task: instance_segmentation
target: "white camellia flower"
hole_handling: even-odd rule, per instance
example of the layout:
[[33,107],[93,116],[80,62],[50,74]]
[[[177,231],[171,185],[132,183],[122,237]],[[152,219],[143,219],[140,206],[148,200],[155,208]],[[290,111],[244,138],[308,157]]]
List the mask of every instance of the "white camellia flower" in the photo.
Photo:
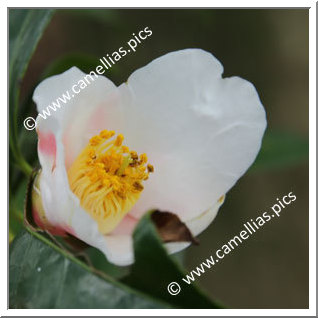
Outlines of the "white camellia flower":
[[[38,154],[42,169],[34,185],[33,198],[33,215],[37,224],[55,234],[69,233],[102,251],[110,262],[120,265],[128,265],[134,261],[132,233],[136,225],[145,212],[154,209],[175,213],[187,226],[195,237],[202,232],[214,219],[225,195],[254,161],[259,150],[266,125],[265,112],[253,84],[238,77],[222,78],[223,67],[214,56],[200,49],[187,49],[164,55],[136,71],[130,76],[127,82],[117,87],[104,76],[100,76],[78,94],[45,120],[37,116]],[[36,88],[33,98],[40,113],[58,97],[81,81],[86,74],[73,67],[60,75],[53,76],[45,80]],[[172,242],[164,244],[171,254],[188,246],[190,242]]]

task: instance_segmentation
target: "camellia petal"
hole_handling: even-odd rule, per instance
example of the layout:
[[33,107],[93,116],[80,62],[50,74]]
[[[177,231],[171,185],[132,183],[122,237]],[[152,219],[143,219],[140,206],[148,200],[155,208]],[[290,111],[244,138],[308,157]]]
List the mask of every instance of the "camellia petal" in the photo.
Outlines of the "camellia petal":
[[[197,49],[188,49],[166,54],[133,73],[125,84],[118,87],[102,76],[87,75],[74,67],[62,74],[44,80],[36,89],[33,97],[39,111],[37,132],[39,136],[38,152],[42,170],[39,178],[39,190],[46,220],[55,228],[60,228],[102,251],[111,262],[120,265],[128,265],[134,261],[132,234],[137,223],[144,213],[151,209],[173,212],[187,225],[193,235],[198,235],[213,221],[226,193],[244,173],[253,162],[259,150],[266,125],[265,112],[253,85],[238,77],[222,78],[223,67],[210,53]],[[132,149],[139,153],[146,153],[155,170],[149,177],[142,172],[144,161],[138,161],[139,177],[146,181],[143,186],[138,181],[138,190],[142,194],[134,197],[137,203],[130,210],[115,218],[103,221],[92,209],[93,196],[87,201],[81,183],[80,195],[76,188],[82,175],[78,169],[86,169],[81,157],[90,156],[92,148],[89,143],[92,137],[105,130],[114,132],[125,137],[125,149]],[[56,100],[81,82],[85,77],[92,82],[64,104],[60,99],[60,106],[50,112],[45,120],[40,115]],[[172,242],[166,244],[168,252],[174,253],[188,246],[190,242]],[[118,167],[126,167],[124,153],[122,149],[117,156],[122,161]],[[125,200],[126,193],[118,189],[121,200]],[[114,173],[126,177],[121,168]],[[104,204],[106,211],[109,200],[97,201]],[[121,208],[117,203],[112,213]],[[136,177],[136,169],[131,175]]]
[[[121,111],[118,105],[118,91],[115,85],[109,80],[102,76],[95,77],[94,75],[85,74],[76,67],[73,67],[60,75],[53,76],[46,79],[38,85],[34,92],[33,99],[36,104],[39,114],[37,118],[37,130],[46,134],[51,133],[56,136],[59,134],[65,147],[65,162],[67,169],[80,152],[86,145],[91,137],[97,134],[106,127],[110,130],[117,129],[122,125]],[[88,85],[77,94],[73,91],[72,86],[78,93],[79,87],[84,84]],[[46,119],[43,118],[43,113]]]
[[[41,173],[40,178],[40,189],[43,207],[47,218],[51,225],[75,236],[88,244],[101,250],[107,257],[109,261],[122,266],[131,264],[134,260],[133,255],[132,240],[131,235],[126,235],[106,236],[100,233],[98,229],[98,225],[87,212],[82,209],[78,198],[72,193],[68,187],[67,177],[55,172],[52,176],[48,177]],[[63,169],[59,169],[61,174]]]
[[133,213],[137,218],[146,210],[160,206],[162,210],[172,211],[185,221],[199,215],[208,209],[235,184],[253,162],[260,148],[262,138],[266,125],[265,111],[252,84],[238,77],[222,78],[223,68],[213,55],[198,49],[188,49],[167,54],[153,61],[146,66],[134,72],[120,88],[125,99],[125,134],[128,144],[138,151],[142,150],[147,153],[150,161],[154,163],[157,172],[149,180],[141,197],[133,209]]

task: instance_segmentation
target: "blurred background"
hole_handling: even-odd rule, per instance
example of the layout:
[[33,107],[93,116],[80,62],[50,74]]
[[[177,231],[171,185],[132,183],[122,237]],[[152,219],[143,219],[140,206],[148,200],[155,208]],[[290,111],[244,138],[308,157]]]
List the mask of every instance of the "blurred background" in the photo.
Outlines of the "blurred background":
[[[133,10],[86,10],[57,10],[37,47],[22,83],[20,125],[20,142],[28,162],[33,166],[37,165],[36,143],[37,139],[35,131],[26,131],[22,125],[25,114],[36,117],[35,106],[30,101],[35,85],[49,75],[60,73],[74,65],[87,72],[93,70],[99,63],[99,59],[125,45],[132,35],[147,26],[154,32],[136,48],[136,52],[126,56],[104,74],[118,85],[125,81],[132,72],[165,53],[186,48],[200,48],[210,52],[224,65],[224,77],[235,75],[247,79],[255,85],[267,113],[268,125],[261,153],[256,163],[228,194],[226,200],[214,222],[200,237],[200,245],[188,248],[181,256],[187,270],[191,271],[220,247],[241,231],[245,222],[266,212],[279,198],[292,191],[298,199],[283,211],[280,218],[273,219],[200,278],[196,280],[212,297],[220,300],[229,308],[308,308],[308,192],[308,118],[309,114],[308,99],[308,49],[309,43],[308,19],[309,11],[304,9],[247,9],[227,10],[223,9]],[[10,214],[10,240],[20,229],[21,214],[26,181],[18,169],[12,169],[10,176],[10,182],[14,190],[10,198],[10,205],[15,213]]]

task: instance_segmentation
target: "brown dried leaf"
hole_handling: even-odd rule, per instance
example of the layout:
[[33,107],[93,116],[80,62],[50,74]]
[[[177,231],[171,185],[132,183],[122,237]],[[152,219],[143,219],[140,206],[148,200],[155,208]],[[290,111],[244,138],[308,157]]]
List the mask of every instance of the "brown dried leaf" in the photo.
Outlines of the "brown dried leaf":
[[200,242],[195,238],[194,238],[188,227],[180,219],[176,214],[169,212],[165,212],[157,210],[151,214],[151,218],[154,223],[161,238],[165,243],[172,242],[191,242],[197,245]]

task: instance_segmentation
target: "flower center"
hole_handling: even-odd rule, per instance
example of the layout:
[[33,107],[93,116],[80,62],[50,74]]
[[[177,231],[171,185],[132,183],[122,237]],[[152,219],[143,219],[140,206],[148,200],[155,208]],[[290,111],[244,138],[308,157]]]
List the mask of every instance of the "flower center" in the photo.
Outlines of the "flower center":
[[127,146],[122,145],[124,137],[120,134],[115,137],[115,132],[104,130],[90,139],[89,143],[75,160],[68,171],[68,177],[71,190],[80,200],[81,205],[94,219],[98,224],[100,232],[104,234],[111,232],[131,209],[138,200],[143,189],[142,182],[148,179],[149,173],[154,171],[153,165],[147,164],[147,158],[146,154],[139,155],[134,151],[130,151]]

